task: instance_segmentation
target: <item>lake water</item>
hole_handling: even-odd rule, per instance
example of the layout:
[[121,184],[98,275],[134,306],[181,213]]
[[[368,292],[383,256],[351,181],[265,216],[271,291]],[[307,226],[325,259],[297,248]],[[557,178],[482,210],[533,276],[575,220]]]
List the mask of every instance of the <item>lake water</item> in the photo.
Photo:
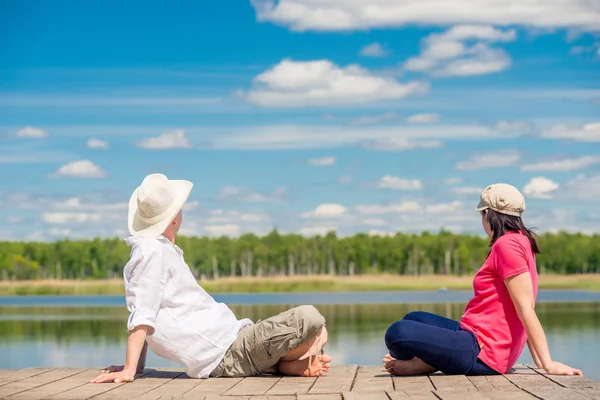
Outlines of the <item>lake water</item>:
[[[128,314],[122,296],[40,296],[0,297],[0,368],[49,367],[99,367],[123,363],[127,338],[126,323]],[[389,325],[411,310],[422,310],[432,312],[454,319],[459,319],[471,292],[440,291],[436,292],[404,292],[281,294],[239,294],[215,295],[216,300],[228,303],[238,317],[248,317],[254,320],[263,319],[298,304],[315,304],[328,321],[329,341],[326,350],[334,359],[334,364],[380,365],[386,351],[382,336]],[[600,382],[600,293],[573,291],[540,291],[537,311],[548,338],[553,358],[583,370],[587,377]],[[181,367],[149,352],[147,366],[152,367]],[[532,363],[526,347],[519,362]]]

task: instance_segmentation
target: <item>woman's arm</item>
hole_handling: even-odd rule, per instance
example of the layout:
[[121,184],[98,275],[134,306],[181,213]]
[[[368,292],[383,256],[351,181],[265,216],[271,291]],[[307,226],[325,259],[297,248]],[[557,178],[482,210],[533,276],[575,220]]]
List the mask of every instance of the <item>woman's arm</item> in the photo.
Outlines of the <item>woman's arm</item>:
[[529,272],[524,272],[506,279],[505,284],[509,292],[517,313],[527,332],[530,349],[533,349],[532,356],[536,357],[542,367],[548,374],[561,375],[582,375],[581,371],[552,360],[550,354],[545,334],[535,311],[535,304],[532,283]]
[[134,380],[142,354],[142,352],[145,360],[145,352],[144,350],[146,346],[145,341],[147,334],[148,326],[144,325],[140,325],[131,332],[128,338],[128,342],[126,354],[126,361],[122,370],[117,372],[103,373],[90,381],[93,383],[97,383],[114,382],[118,383],[123,382],[130,382]]
[[543,366],[535,350],[532,345],[530,340],[528,338],[527,343],[528,347],[531,355],[534,361],[535,365],[539,368],[543,368]]

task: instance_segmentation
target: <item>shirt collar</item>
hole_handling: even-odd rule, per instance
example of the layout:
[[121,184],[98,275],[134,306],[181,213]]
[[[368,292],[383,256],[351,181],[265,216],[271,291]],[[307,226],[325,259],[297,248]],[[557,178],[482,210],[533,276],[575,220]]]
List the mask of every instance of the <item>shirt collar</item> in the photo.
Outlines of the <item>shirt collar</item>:
[[169,239],[162,235],[159,235],[157,238],[160,242],[173,246],[176,251],[182,256],[183,256],[183,250],[176,245],[177,244],[172,243]]

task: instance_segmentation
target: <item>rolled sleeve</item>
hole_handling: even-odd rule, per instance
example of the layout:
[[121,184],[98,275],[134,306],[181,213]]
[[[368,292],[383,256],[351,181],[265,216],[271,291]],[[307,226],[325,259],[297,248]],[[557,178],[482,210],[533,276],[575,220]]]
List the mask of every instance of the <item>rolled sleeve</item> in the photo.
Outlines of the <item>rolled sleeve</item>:
[[146,325],[150,327],[148,334],[153,334],[156,327],[156,318],[160,309],[165,289],[166,279],[165,268],[161,252],[151,249],[152,250],[142,252],[141,256],[130,271],[131,276],[126,286],[126,292],[127,302],[130,313],[127,324],[128,332],[142,325]]
[[495,266],[498,274],[503,281],[509,278],[529,271],[527,260],[526,251],[522,244],[513,235],[498,241],[494,246],[494,250]]

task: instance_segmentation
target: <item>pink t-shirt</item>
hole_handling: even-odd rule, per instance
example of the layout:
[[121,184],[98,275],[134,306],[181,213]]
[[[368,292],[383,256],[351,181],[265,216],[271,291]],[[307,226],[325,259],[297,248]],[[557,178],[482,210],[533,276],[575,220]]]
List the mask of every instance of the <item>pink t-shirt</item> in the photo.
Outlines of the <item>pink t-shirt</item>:
[[466,307],[465,312],[460,322],[462,328],[473,332],[477,337],[481,350],[479,358],[490,367],[500,373],[507,373],[514,365],[522,352],[527,340],[525,329],[518,316],[504,280],[510,277],[529,271],[533,286],[534,298],[537,298],[538,286],[538,279],[535,256],[528,238],[521,233],[515,233],[511,232],[504,235],[495,242],[484,264],[475,276],[473,282],[474,296]]

